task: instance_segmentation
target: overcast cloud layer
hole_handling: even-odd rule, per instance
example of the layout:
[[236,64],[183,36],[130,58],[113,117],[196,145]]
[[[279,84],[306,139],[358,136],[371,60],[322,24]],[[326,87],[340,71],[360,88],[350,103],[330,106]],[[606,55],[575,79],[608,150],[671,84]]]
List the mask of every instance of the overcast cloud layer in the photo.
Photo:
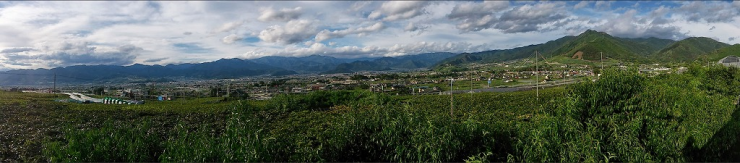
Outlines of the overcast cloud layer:
[[176,2],[121,2],[0,2],[0,70],[55,67],[77,65],[104,65],[159,64],[204,62],[225,58],[256,58],[266,56],[295,56],[322,55],[347,58],[360,57],[395,56],[434,52],[472,52],[496,49],[505,49],[541,43],[568,35],[577,35],[589,28],[620,37],[657,37],[677,40],[693,36],[710,37],[729,44],[740,43],[740,7],[740,1],[689,2],[685,1],[631,2],[595,1],[541,2],[491,1],[481,2],[459,1],[378,1],[342,2],[338,1],[320,2],[316,1],[262,2],[198,2],[194,1]]

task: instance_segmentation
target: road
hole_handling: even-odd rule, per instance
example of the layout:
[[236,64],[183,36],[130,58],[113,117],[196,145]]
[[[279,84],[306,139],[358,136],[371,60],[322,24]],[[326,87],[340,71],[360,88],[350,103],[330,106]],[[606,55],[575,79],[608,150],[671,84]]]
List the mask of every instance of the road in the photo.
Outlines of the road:
[[[488,92],[506,92],[523,91],[535,89],[536,85],[534,84],[528,84],[524,85],[519,85],[511,87],[496,87],[492,88],[474,89],[472,91],[473,93]],[[542,88],[553,87],[563,85],[572,84],[582,81],[578,79],[568,79],[566,80],[562,80],[553,82],[543,83],[539,84],[539,87]],[[452,92],[454,94],[467,93],[471,93],[471,90],[452,90],[454,91],[448,91],[440,92],[440,95],[448,95]]]
[[104,101],[101,99],[94,98],[78,93],[63,93],[69,95],[70,97],[71,98],[75,100],[85,102],[83,101],[88,101],[97,103],[101,103]]

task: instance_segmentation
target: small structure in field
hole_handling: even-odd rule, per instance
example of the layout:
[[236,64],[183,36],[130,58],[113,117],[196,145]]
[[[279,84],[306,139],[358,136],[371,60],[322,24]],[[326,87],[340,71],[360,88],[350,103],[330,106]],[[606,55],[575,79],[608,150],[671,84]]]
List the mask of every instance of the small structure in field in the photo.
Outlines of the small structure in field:
[[740,67],[740,57],[734,56],[728,56],[718,61],[718,63],[719,63],[725,66],[732,67]]

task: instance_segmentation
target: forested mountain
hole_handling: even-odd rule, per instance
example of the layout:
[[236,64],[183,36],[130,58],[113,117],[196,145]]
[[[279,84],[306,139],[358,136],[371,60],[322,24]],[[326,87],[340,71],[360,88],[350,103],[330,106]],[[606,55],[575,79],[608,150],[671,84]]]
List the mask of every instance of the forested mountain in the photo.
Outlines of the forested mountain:
[[740,48],[736,45],[731,46],[706,37],[691,37],[677,42],[672,40],[655,38],[624,38],[614,37],[605,33],[592,30],[588,30],[577,36],[567,36],[541,44],[532,45],[509,49],[456,54],[444,52],[377,58],[357,58],[351,59],[317,55],[298,57],[269,56],[255,59],[223,59],[211,62],[163,65],[144,65],[138,64],[127,66],[95,65],[91,66],[85,65],[48,69],[24,70],[13,70],[0,73],[0,85],[34,85],[51,82],[55,73],[60,76],[57,81],[62,83],[67,82],[125,82],[129,79],[193,78],[198,79],[233,78],[249,76],[271,75],[275,76],[295,74],[318,73],[349,73],[361,71],[407,70],[414,69],[464,65],[472,63],[484,63],[508,61],[533,57],[536,50],[545,57],[559,57],[560,59],[594,61],[600,60],[603,54],[604,59],[610,59],[628,62],[648,63],[659,62],[690,62],[694,60],[715,61],[727,55],[740,55],[735,53]]
[[360,71],[378,71],[396,69],[409,69],[426,68],[443,59],[455,55],[452,53],[429,53],[394,57],[372,58],[356,58],[350,59],[316,55],[301,57],[287,57],[271,56],[248,60],[242,59],[221,59],[213,62],[160,65],[146,65],[136,64],[128,66],[102,65],[83,65],[46,69],[24,70],[12,70],[0,73],[0,85],[40,85],[52,83],[56,74],[58,83],[118,82],[127,82],[156,79],[186,78],[203,79],[236,78],[250,76],[270,75],[278,76],[302,73],[340,73]]
[[658,60],[664,62],[691,62],[697,59],[701,56],[712,52],[718,49],[729,46],[730,45],[709,38],[703,37],[691,37],[680,41],[676,42],[665,48],[661,50],[657,53],[652,56]]
[[[449,58],[437,63],[435,67],[453,66],[474,63],[484,63],[508,61],[533,57],[536,50],[545,57],[551,57],[560,56],[566,58],[590,61],[596,61],[601,59],[603,54],[603,59],[612,59],[627,62],[647,63],[662,62],[689,62],[694,60],[703,58],[721,48],[729,46],[730,45],[705,37],[692,37],[679,41],[651,37],[649,38],[621,38],[612,36],[606,33],[592,30],[588,30],[577,36],[567,36],[541,44],[532,45],[510,49],[500,50],[494,50],[472,53],[463,53]],[[716,61],[718,57],[710,57]],[[712,55],[715,56],[727,56],[725,55]]]
[[334,69],[324,73],[347,73],[361,71],[372,71],[395,70],[403,70],[423,68],[428,68],[432,66],[436,63],[455,55],[454,53],[439,52],[441,53],[429,53],[414,55],[409,55],[397,57],[383,57],[368,61],[357,61],[349,63],[340,64]]

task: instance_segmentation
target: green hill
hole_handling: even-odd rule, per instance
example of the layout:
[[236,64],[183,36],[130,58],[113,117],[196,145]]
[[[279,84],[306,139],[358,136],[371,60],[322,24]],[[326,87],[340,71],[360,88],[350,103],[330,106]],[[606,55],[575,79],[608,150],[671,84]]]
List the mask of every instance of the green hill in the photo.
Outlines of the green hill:
[[649,62],[651,61],[647,56],[654,53],[675,42],[673,40],[654,38],[620,38],[611,36],[605,33],[592,30],[588,30],[577,36],[567,36],[541,44],[532,45],[510,49],[502,50],[495,50],[472,53],[465,53],[452,57],[446,59],[436,64],[436,68],[447,66],[459,65],[473,63],[479,63],[498,62],[514,60],[532,57],[535,51],[538,51],[545,57],[566,56],[557,58],[565,59],[572,58],[574,54],[581,52],[583,61],[596,61],[601,59],[601,53],[603,53],[604,59],[609,59],[636,62]]
[[335,69],[328,71],[322,72],[326,74],[337,73],[349,73],[361,71],[375,71],[398,70],[405,70],[423,68],[428,68],[432,66],[442,60],[456,55],[454,53],[442,52],[436,53],[428,53],[395,57],[384,57],[366,61],[357,61],[348,63],[344,63],[337,65]]
[[740,44],[735,44],[733,45],[724,47],[716,50],[706,55],[697,57],[699,58],[697,59],[701,61],[706,61],[706,58],[709,58],[709,61],[715,62],[727,56],[733,55],[738,56],[740,56]]
[[572,57],[581,58],[574,56],[577,52],[582,52],[582,58],[584,60],[596,61],[601,59],[601,55],[603,54],[604,59],[608,58],[625,61],[638,62],[643,62],[648,61],[647,56],[660,49],[661,45],[666,45],[672,42],[671,40],[653,38],[639,39],[630,39],[613,37],[605,33],[592,30],[588,30],[552,53],[558,55],[563,55],[567,57]]
[[624,41],[631,42],[645,46],[645,47],[649,49],[642,49],[648,51],[654,51],[652,52],[658,51],[666,47],[671,44],[675,43],[676,41],[668,39],[662,39],[651,37],[649,38],[618,38]]
[[525,46],[512,49],[502,50],[495,50],[472,53],[464,53],[448,58],[437,63],[435,67],[466,64],[479,62],[477,63],[497,62],[513,60],[525,58],[532,57],[535,51],[538,51],[542,54],[548,56],[550,52],[560,47],[564,44],[570,41],[576,37],[574,36],[567,36],[558,39],[541,44]]
[[703,37],[691,37],[674,43],[667,47],[650,56],[660,61],[665,62],[691,62],[695,60],[700,58],[700,56],[713,52],[718,49],[729,46],[730,45],[709,38]]

